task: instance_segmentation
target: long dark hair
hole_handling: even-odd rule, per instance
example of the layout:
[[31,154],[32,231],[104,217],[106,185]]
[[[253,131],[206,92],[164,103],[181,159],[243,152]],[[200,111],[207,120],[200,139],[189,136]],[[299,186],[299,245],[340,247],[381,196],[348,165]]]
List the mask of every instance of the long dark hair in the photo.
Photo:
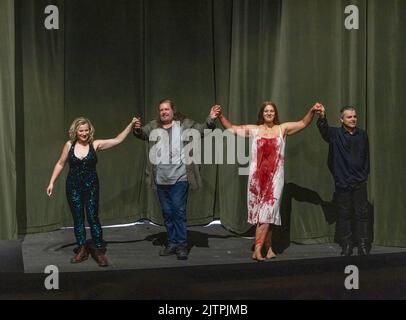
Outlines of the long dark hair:
[[279,125],[280,123],[278,115],[278,110],[275,103],[271,101],[264,101],[262,104],[258,114],[257,123],[257,125],[261,125],[264,124],[264,115],[263,117],[264,110],[266,106],[270,105],[274,108],[275,112],[275,116],[273,122],[275,124]]
[[186,117],[181,113],[178,111],[174,103],[171,99],[166,98],[159,101],[158,108],[158,115],[157,120],[160,127],[163,125],[160,119],[159,112],[159,106],[163,103],[168,103],[173,111],[174,115],[173,120],[182,122]]

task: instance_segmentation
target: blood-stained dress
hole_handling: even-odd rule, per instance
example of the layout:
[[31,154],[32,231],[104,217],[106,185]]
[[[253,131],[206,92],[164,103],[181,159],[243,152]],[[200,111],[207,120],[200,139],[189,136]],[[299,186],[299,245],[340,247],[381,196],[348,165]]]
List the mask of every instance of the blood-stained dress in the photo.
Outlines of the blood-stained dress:
[[251,152],[251,159],[248,183],[248,223],[252,224],[263,223],[268,223],[277,225],[281,225],[280,210],[280,204],[284,183],[284,162],[285,142],[279,126],[279,136],[272,138],[267,138],[258,136],[258,130],[253,130],[253,140]]

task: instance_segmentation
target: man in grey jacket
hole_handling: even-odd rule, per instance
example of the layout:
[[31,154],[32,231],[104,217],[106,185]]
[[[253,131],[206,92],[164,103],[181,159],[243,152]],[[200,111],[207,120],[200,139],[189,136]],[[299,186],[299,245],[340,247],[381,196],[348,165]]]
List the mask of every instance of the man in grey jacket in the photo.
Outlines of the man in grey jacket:
[[162,99],[159,104],[159,119],[151,121],[143,127],[139,118],[136,122],[133,132],[136,137],[143,140],[149,141],[150,151],[150,161],[148,161],[149,181],[150,186],[157,191],[166,228],[168,241],[165,248],[159,252],[161,256],[177,255],[177,259],[184,260],[188,259],[186,209],[188,189],[195,190],[201,187],[201,179],[198,164],[185,160],[184,143],[181,138],[185,130],[194,129],[202,136],[205,129],[214,129],[216,120],[220,112],[217,107],[213,107],[205,123],[201,124],[185,117],[177,111],[173,102],[169,99]]

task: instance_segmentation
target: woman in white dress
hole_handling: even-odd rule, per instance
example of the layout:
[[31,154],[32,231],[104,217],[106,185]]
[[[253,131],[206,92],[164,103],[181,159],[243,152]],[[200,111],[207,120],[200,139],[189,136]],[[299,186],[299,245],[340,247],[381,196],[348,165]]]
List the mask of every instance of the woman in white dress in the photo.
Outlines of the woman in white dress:
[[257,261],[264,261],[261,251],[264,244],[267,253],[266,258],[270,259],[276,256],[271,247],[272,237],[272,231],[269,224],[281,225],[281,219],[279,211],[284,182],[284,157],[286,136],[294,134],[306,128],[311,122],[315,112],[320,112],[322,105],[317,102],[300,121],[279,123],[278,112],[276,105],[271,101],[265,101],[260,108],[256,125],[233,125],[221,112],[219,119],[224,127],[236,134],[244,136],[251,136],[253,140],[251,152],[251,159],[249,173],[247,196],[248,218],[248,223],[256,225],[255,249],[252,258]]

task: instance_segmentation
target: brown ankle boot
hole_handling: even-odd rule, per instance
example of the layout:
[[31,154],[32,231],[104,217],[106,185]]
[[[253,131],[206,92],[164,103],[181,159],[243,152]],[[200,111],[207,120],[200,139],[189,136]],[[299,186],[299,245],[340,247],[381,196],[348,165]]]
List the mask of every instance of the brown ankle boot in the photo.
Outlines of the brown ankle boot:
[[96,261],[100,267],[104,267],[108,266],[108,262],[106,257],[104,253],[104,249],[95,249],[95,257]]
[[79,263],[84,261],[88,259],[88,253],[85,247],[86,246],[80,246],[77,250],[77,252],[75,256],[71,259],[71,263]]

